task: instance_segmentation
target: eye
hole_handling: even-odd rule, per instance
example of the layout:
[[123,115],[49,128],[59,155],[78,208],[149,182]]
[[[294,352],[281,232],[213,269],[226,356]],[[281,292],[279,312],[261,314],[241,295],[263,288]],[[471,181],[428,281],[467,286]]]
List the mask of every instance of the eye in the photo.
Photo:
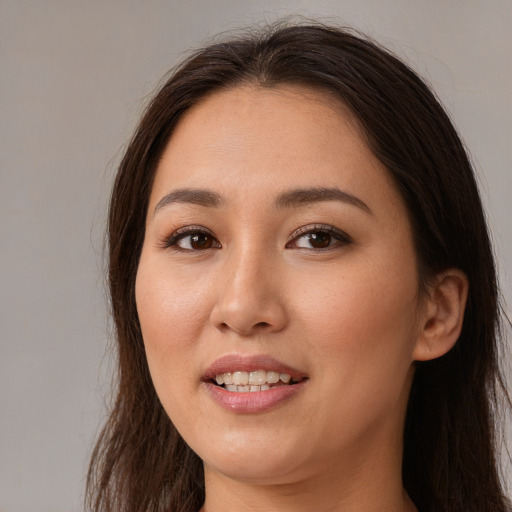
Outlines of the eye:
[[286,248],[294,248],[314,250],[326,250],[346,245],[352,242],[352,239],[345,233],[333,226],[323,225],[313,225],[300,228],[292,234],[292,239],[286,244]]
[[187,226],[176,231],[169,237],[165,239],[161,245],[165,248],[172,247],[179,251],[204,251],[204,250],[220,248],[222,246],[215,237],[205,228],[197,226]]

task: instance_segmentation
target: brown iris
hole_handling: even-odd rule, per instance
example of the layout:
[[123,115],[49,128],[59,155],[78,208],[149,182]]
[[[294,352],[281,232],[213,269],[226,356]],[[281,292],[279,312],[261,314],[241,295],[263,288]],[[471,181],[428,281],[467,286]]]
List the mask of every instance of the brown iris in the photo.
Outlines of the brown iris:
[[213,246],[213,237],[207,234],[203,233],[197,233],[190,236],[190,244],[192,248],[197,250],[208,249]]
[[310,243],[312,247],[320,249],[325,248],[329,246],[331,242],[331,235],[327,233],[321,232],[312,233],[308,234],[308,238]]

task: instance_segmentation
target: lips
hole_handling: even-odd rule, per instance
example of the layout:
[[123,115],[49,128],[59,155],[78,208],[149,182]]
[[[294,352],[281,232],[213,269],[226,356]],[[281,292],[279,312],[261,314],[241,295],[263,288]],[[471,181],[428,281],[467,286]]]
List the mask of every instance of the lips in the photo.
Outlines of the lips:
[[256,356],[226,355],[215,361],[206,371],[202,379],[211,397],[223,408],[239,413],[253,413],[266,411],[291,398],[301,391],[308,379],[305,373],[288,365],[282,363],[271,357],[262,355]]

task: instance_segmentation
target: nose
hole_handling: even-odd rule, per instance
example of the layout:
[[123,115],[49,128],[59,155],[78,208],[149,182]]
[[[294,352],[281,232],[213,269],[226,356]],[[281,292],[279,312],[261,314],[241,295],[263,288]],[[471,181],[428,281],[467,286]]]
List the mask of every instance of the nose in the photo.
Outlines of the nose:
[[211,322],[218,329],[222,331],[232,331],[241,336],[247,337],[281,331],[287,323],[287,317],[284,298],[284,286],[282,277],[269,259],[259,254],[250,254],[244,252],[225,261],[223,271],[219,273],[217,300],[211,311]]

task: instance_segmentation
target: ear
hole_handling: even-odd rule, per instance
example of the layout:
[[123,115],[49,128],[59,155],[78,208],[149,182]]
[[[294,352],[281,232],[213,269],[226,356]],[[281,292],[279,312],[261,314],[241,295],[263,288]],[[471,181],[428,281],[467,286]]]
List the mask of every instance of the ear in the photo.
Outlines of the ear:
[[420,333],[413,354],[413,359],[419,361],[425,361],[439,358],[448,352],[455,344],[460,334],[462,328],[466,301],[469,287],[467,276],[461,271],[457,269],[450,269],[436,276],[431,286],[420,317]]

